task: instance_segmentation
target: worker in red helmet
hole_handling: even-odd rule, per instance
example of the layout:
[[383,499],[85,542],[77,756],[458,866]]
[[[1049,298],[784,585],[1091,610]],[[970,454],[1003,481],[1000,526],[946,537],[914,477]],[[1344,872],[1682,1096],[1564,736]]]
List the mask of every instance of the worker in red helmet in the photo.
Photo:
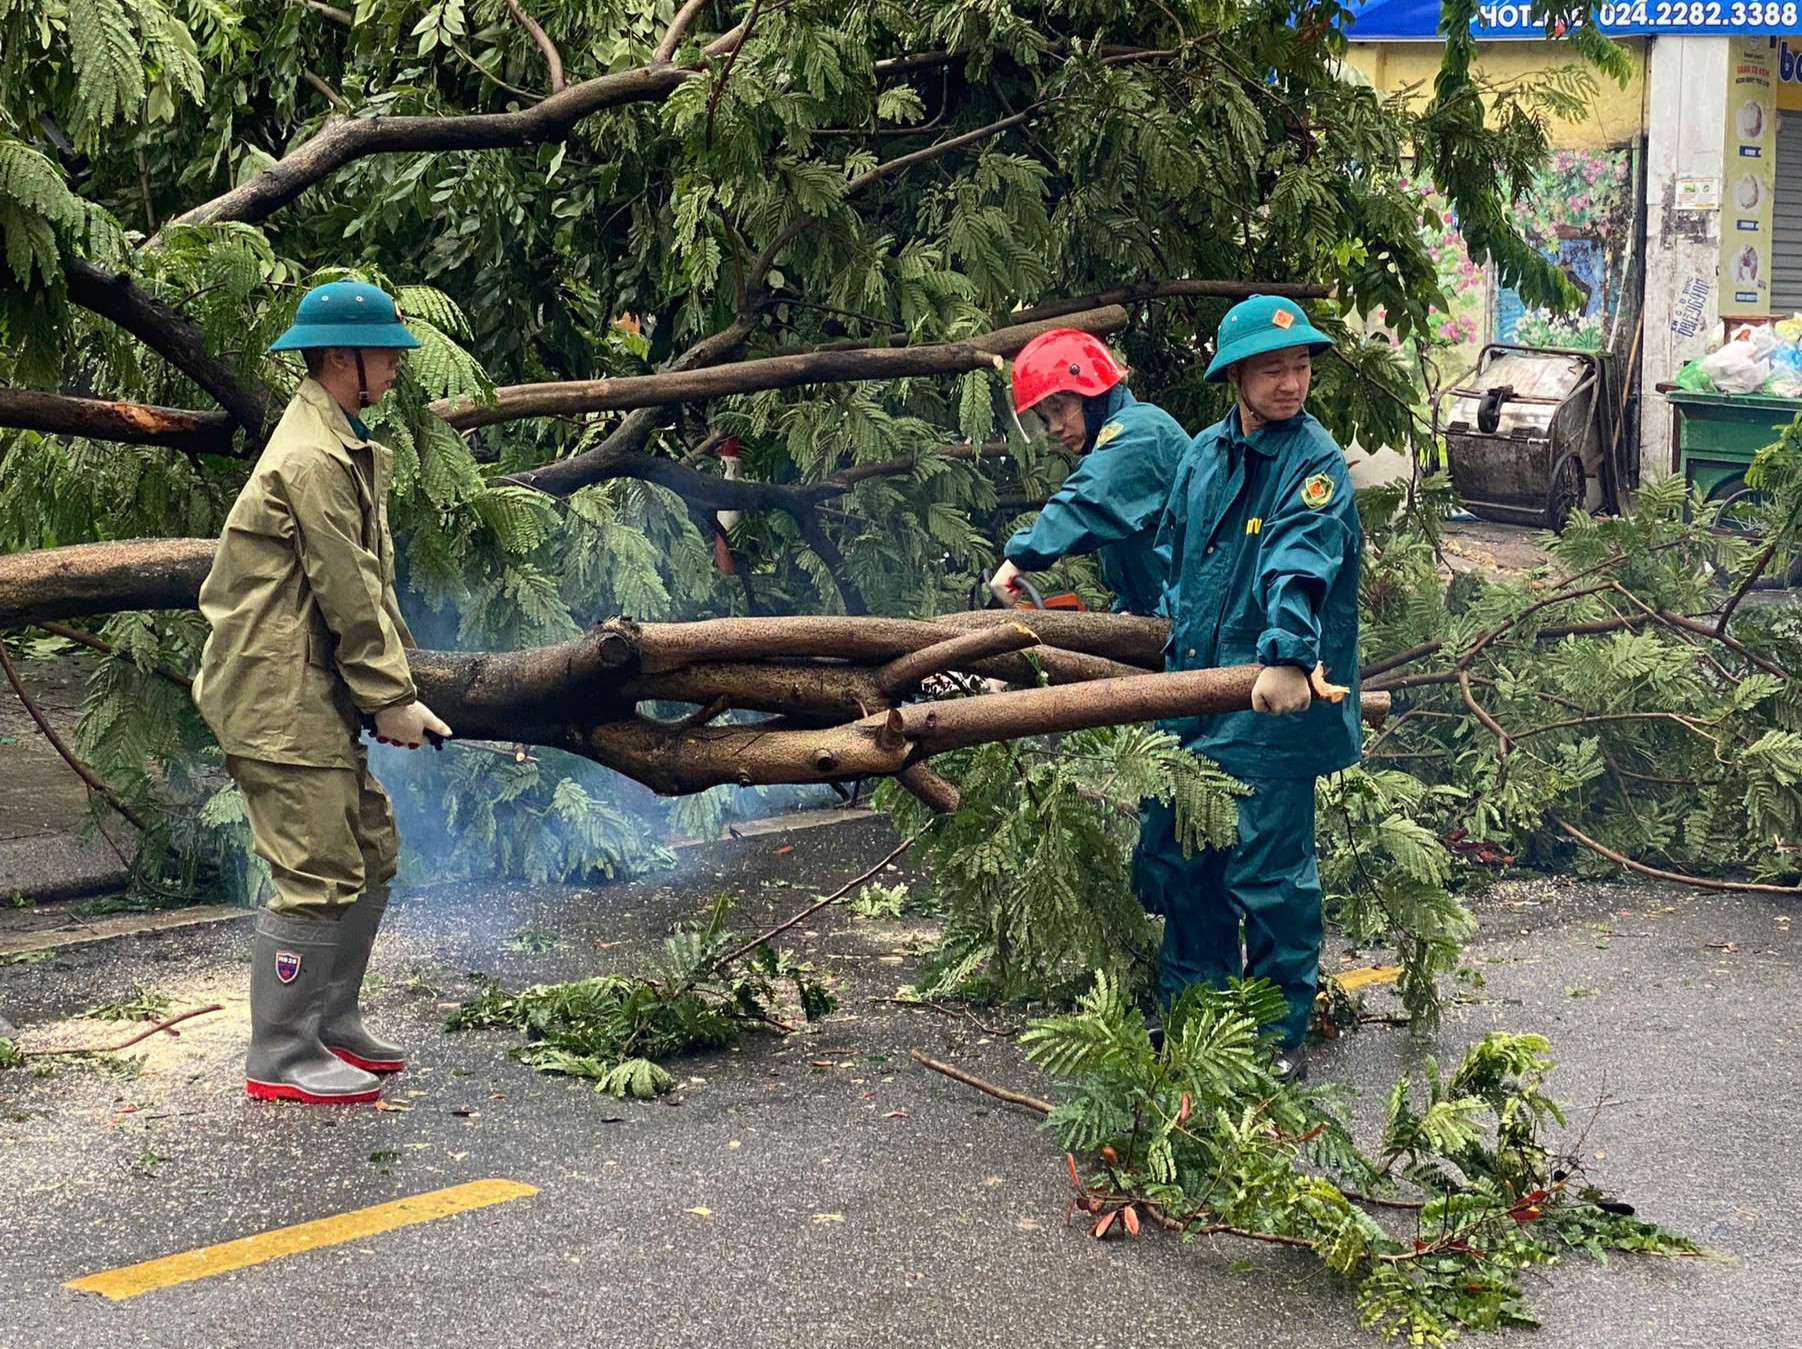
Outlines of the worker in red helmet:
[[1115,609],[1149,616],[1157,609],[1165,585],[1168,562],[1156,551],[1156,533],[1180,459],[1192,439],[1172,416],[1152,404],[1138,402],[1124,385],[1125,371],[1108,347],[1092,335],[1072,329],[1055,329],[1037,336],[1020,351],[1013,364],[1012,387],[1016,410],[1037,412],[1053,438],[1082,459],[1030,526],[1015,533],[1005,544],[1004,561],[990,580],[991,589],[1006,603],[1018,597],[1017,577],[1023,572],[1043,570],[1067,555],[1098,552],[1104,578],[1115,595]]

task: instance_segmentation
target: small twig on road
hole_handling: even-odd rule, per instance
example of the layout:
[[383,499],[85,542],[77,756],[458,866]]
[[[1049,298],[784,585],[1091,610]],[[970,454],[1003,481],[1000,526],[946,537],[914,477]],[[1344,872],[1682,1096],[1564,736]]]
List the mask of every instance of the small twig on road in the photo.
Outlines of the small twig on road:
[[794,926],[821,909],[845,897],[853,888],[877,875],[890,863],[903,854],[923,834],[923,830],[905,840],[869,870],[854,878],[832,894],[826,896],[784,921],[716,960],[712,968],[719,969],[743,957],[764,943]]
[[77,1055],[118,1053],[158,1033],[169,1030],[178,1024],[202,1015],[223,1010],[223,1005],[215,1003],[187,1011],[153,1024],[132,1037],[115,1044],[99,1046],[73,1046],[22,1050],[25,1057],[72,1056]]
[[1004,1088],[931,1058],[918,1049],[914,1049],[909,1052],[914,1060],[929,1069],[1005,1102],[1022,1106],[1042,1115],[1048,1115],[1053,1107],[1047,1102]]
[[945,1016],[967,1020],[985,1034],[999,1038],[1010,1038],[1019,1033],[1018,1029],[1008,1030],[990,1026],[979,1019],[969,1009],[950,1006],[922,998],[872,997],[865,1000],[869,1003],[900,1006],[906,1008],[931,1010]]

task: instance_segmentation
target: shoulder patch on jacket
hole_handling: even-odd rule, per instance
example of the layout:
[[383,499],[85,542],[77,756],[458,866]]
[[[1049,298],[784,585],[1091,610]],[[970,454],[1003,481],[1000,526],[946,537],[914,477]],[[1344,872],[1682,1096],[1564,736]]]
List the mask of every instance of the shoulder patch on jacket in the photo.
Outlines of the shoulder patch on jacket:
[[1095,442],[1095,448],[1099,449],[1121,434],[1125,428],[1119,420],[1109,419],[1098,431]]
[[1322,508],[1332,500],[1335,489],[1332,479],[1325,473],[1309,476],[1302,484],[1299,494],[1303,504],[1312,509]]

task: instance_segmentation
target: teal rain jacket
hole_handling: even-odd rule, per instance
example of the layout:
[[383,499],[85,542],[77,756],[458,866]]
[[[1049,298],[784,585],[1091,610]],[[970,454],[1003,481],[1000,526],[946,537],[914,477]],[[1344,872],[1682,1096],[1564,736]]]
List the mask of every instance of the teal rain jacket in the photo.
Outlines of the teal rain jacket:
[[1156,611],[1167,579],[1167,562],[1156,548],[1158,527],[1178,465],[1191,439],[1176,420],[1155,405],[1138,402],[1124,386],[1117,386],[1106,394],[1105,417],[1095,434],[1094,445],[1042,509],[1032,525],[1015,533],[1005,545],[1005,557],[1023,571],[1042,571],[1066,555],[1099,552],[1103,576],[1116,598],[1113,608],[1147,616]]
[[1157,541],[1169,555],[1170,581],[1163,603],[1172,623],[1166,654],[1166,668],[1180,670],[1248,664],[1291,664],[1310,670],[1323,661],[1328,679],[1351,688],[1338,705],[1318,700],[1305,712],[1280,716],[1249,711],[1188,719],[1172,726],[1193,749],[1245,779],[1321,776],[1357,763],[1361,745],[1358,691],[1358,596],[1361,530],[1344,454],[1319,422],[1305,412],[1243,435],[1237,410],[1196,437],[1179,468]]

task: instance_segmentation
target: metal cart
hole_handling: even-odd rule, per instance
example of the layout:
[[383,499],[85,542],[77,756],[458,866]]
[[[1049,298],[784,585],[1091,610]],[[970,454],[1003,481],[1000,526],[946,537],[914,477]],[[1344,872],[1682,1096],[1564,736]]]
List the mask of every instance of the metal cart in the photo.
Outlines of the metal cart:
[[1450,402],[1442,419],[1450,477],[1468,509],[1482,519],[1560,529],[1578,508],[1618,510],[1618,466],[1612,462],[1607,358],[1596,352],[1491,344],[1485,346],[1473,371],[1443,396]]

